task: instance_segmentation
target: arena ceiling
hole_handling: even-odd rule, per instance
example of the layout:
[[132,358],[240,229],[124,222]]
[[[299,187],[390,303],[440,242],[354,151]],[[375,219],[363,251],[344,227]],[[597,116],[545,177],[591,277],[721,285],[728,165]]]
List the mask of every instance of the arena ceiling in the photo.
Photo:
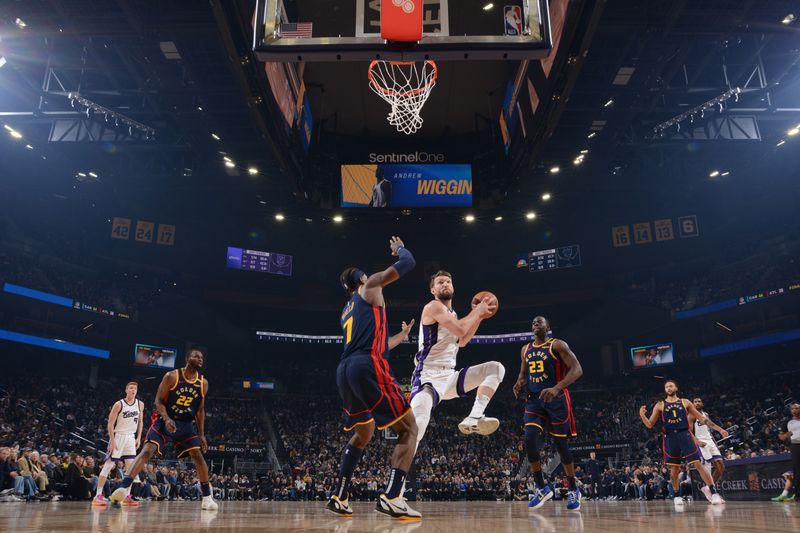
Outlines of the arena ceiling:
[[[214,213],[254,223],[280,208],[302,215],[328,216],[311,200],[314,188],[301,180],[297,158],[286,148],[285,133],[277,121],[263,69],[249,53],[251,0],[222,2],[118,0],[76,0],[68,5],[52,0],[30,0],[7,3],[1,17],[0,118],[21,134],[33,150],[20,150],[21,144],[4,137],[0,149],[9,161],[42,169],[52,177],[45,184],[59,194],[70,195],[76,186],[84,199],[121,204],[133,202],[195,216],[191,205],[214,198]],[[611,191],[619,195],[634,195],[707,180],[710,171],[725,164],[734,173],[772,154],[788,129],[800,122],[798,22],[781,23],[797,7],[793,1],[629,1],[623,2],[571,2],[571,38],[564,46],[563,61],[547,80],[533,79],[551,95],[537,110],[535,131],[514,148],[517,165],[484,192],[481,204],[494,211],[550,210],[555,221],[564,207],[557,201]],[[475,93],[463,92],[469,72],[458,66],[429,102],[428,126],[433,135],[466,133],[475,127],[474,109],[496,107],[509,72],[507,64],[484,65],[487,75],[471,84]],[[383,131],[383,104],[368,91],[358,73],[328,65],[309,66],[309,82],[326,87],[327,117],[346,94],[356,94],[363,104],[358,113],[339,113],[338,126],[345,133]],[[727,100],[722,114],[712,110],[690,124],[713,124],[714,120],[734,118],[734,139],[704,139],[686,129],[666,128],[664,137],[653,136],[653,127],[737,87],[742,90],[737,101]],[[77,92],[97,104],[155,129],[152,140],[109,125],[102,113],[85,114],[85,108],[72,106],[68,94]],[[544,190],[554,193],[556,200],[544,205],[539,197]],[[330,85],[337,72],[344,72],[348,83]],[[97,181],[77,179],[91,171],[99,175]],[[589,150],[579,165],[573,163],[582,150]],[[101,138],[92,140],[89,131],[103,131]],[[456,220],[462,214],[442,213]]]

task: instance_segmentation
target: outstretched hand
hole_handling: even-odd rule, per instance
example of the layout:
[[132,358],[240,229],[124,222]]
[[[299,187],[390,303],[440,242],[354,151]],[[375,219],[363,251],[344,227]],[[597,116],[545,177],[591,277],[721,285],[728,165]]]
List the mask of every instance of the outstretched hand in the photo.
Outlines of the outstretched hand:
[[411,319],[410,323],[407,324],[404,320],[401,326],[401,331],[403,335],[404,340],[407,340],[412,329],[415,323],[415,319]]
[[389,244],[390,244],[391,254],[394,256],[398,256],[397,252],[399,248],[404,247],[403,241],[397,236],[391,236]]

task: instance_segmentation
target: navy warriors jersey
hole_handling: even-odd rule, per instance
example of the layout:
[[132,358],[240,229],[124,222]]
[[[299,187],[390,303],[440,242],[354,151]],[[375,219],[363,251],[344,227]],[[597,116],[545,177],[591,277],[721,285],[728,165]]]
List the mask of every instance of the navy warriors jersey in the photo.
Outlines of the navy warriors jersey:
[[663,401],[662,417],[662,421],[665,432],[671,432],[685,430],[689,430],[688,418],[686,410],[681,399],[674,402]]
[[566,373],[567,367],[561,360],[552,347],[556,339],[551,338],[539,345],[533,343],[529,343],[525,352],[525,360],[528,367],[528,379],[527,384],[529,392],[537,394],[547,388],[553,387],[560,381],[561,381]]
[[184,375],[183,369],[177,370],[178,378],[177,382],[170,390],[165,403],[168,414],[173,420],[180,421],[189,421],[194,420],[198,408],[204,396],[205,392],[203,388],[203,375],[198,371],[196,378],[192,381],[188,381]]
[[344,359],[352,355],[372,355],[373,357],[386,355],[389,351],[385,307],[370,305],[356,291],[342,311],[341,324],[343,331],[343,341],[344,347],[342,357]]

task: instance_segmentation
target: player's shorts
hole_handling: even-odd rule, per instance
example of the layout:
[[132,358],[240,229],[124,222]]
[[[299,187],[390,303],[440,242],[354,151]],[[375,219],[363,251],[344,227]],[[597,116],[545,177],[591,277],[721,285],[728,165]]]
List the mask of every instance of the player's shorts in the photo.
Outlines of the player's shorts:
[[164,420],[160,416],[156,416],[147,433],[145,442],[149,442],[156,445],[158,454],[162,454],[162,447],[166,445],[168,441],[172,441],[178,458],[192,450],[201,448],[201,441],[198,435],[197,429],[194,421],[181,421],[175,420],[176,427],[176,431],[172,433],[167,432]]
[[693,435],[687,430],[664,433],[663,438],[662,447],[664,455],[664,463],[668,465],[679,466],[683,463],[689,463],[701,460],[701,456],[700,449],[695,440]]
[[469,367],[462,368],[461,370],[455,370],[451,368],[430,366],[426,367],[422,366],[412,374],[412,387],[410,397],[411,399],[428,385],[433,394],[433,407],[435,408],[440,401],[453,399],[459,397],[464,397],[468,395],[465,389],[465,381],[467,372]]
[[110,459],[113,461],[126,460],[135,458],[137,454],[136,449],[136,444],[135,435],[131,434],[116,434],[114,437],[114,447]]
[[568,390],[563,390],[551,402],[545,402],[538,397],[538,393],[529,393],[525,406],[524,425],[536,427],[556,437],[573,437],[577,436],[576,424],[572,408],[570,396]]
[[[708,463],[718,460],[722,459],[722,455],[720,451],[715,442],[711,439],[697,439],[698,443],[698,446],[702,456],[703,462]],[[704,442],[705,446],[700,446],[700,442]]]
[[364,424],[374,420],[380,430],[391,426],[405,416],[410,409],[409,403],[393,376],[386,360],[382,357],[373,358],[370,354],[350,355],[341,361],[337,368],[336,380],[344,411],[344,430],[349,431],[357,425]]

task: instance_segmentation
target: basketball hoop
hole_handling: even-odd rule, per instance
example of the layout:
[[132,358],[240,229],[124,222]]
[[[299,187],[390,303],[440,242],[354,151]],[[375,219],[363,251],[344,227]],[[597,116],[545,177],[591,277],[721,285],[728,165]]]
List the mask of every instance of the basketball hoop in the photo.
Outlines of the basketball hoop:
[[409,135],[415,133],[422,125],[423,121],[420,112],[435,85],[438,74],[438,70],[434,61],[427,60],[420,64],[414,62],[374,60],[370,64],[368,75],[370,89],[391,105],[391,112],[387,115],[388,122],[396,127],[398,131]]

